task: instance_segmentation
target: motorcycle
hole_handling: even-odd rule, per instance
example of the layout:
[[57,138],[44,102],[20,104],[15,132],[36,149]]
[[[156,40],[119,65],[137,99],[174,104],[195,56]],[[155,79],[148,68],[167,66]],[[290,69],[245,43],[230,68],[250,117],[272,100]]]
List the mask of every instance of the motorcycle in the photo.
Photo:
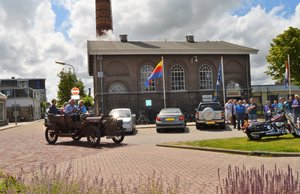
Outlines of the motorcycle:
[[285,109],[283,109],[279,111],[268,121],[264,122],[253,122],[249,124],[246,124],[243,130],[247,135],[250,140],[259,140],[263,137],[270,136],[280,136],[288,134],[292,134],[295,138],[300,138],[300,130],[297,126],[293,121],[293,119],[290,113],[287,113]]

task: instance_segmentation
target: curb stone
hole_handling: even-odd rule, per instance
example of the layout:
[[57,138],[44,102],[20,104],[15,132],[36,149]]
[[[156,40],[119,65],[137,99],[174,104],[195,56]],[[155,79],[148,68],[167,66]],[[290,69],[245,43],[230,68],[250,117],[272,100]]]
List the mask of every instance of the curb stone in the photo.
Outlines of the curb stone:
[[216,152],[227,153],[231,154],[248,155],[254,156],[273,157],[299,157],[300,155],[300,153],[298,152],[293,153],[285,152],[276,152],[258,151],[248,151],[234,150],[217,148],[201,147],[197,147],[181,145],[172,145],[172,143],[164,143],[162,144],[156,144],[156,146],[161,147],[173,148],[186,149],[203,151]]

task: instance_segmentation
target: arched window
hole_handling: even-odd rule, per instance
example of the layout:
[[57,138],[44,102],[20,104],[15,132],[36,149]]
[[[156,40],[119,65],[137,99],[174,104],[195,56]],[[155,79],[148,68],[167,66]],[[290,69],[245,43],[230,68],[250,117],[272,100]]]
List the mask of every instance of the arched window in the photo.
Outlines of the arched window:
[[233,81],[229,81],[226,86],[226,89],[235,90],[240,90],[241,89],[239,84],[237,82]]
[[156,80],[152,80],[150,83],[150,86],[149,87],[145,87],[145,82],[150,76],[154,68],[152,66],[148,65],[144,65],[143,67],[142,65],[141,72],[141,83],[140,81],[141,87],[141,91],[154,91],[156,90],[155,81]]
[[184,68],[180,65],[174,65],[171,69],[171,89],[174,90],[185,90],[185,79]]
[[118,82],[114,82],[116,83],[112,83],[109,87],[108,92],[111,93],[126,93],[127,91],[127,90],[126,86],[122,83]]
[[212,69],[209,65],[203,64],[205,65],[201,65],[199,70],[200,80],[200,89],[213,89],[213,78]]

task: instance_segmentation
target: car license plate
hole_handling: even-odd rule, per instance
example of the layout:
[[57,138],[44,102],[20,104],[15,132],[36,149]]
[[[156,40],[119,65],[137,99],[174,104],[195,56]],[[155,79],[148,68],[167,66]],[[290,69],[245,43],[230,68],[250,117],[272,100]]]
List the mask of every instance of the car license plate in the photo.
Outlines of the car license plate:
[[215,124],[215,122],[213,121],[208,121],[210,122],[206,122],[206,124]]
[[174,118],[167,118],[164,120],[169,121],[174,121]]

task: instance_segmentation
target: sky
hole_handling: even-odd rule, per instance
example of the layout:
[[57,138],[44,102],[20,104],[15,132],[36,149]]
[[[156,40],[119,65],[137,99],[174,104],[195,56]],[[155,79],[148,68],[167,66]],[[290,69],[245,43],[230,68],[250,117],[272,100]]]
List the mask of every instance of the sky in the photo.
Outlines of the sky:
[[[194,34],[196,41],[226,41],[260,50],[257,55],[251,55],[251,72],[252,84],[274,84],[273,80],[264,73],[268,65],[266,60],[272,39],[285,30],[290,26],[300,28],[300,0],[138,0],[112,0],[112,6],[114,31],[101,39],[108,40],[118,40],[119,34],[128,34],[129,40],[142,41],[162,41],[166,39],[170,41],[185,41],[185,34]],[[0,66],[1,70],[0,79],[5,79],[13,77],[20,78],[46,78],[47,96],[49,101],[56,96],[59,80],[57,75],[64,67],[55,63],[55,61],[61,61],[71,64],[75,67],[76,75],[81,78],[87,88],[93,88],[93,82],[87,71],[87,40],[96,40],[95,19],[95,0],[90,0],[1,0],[0,5]]]

